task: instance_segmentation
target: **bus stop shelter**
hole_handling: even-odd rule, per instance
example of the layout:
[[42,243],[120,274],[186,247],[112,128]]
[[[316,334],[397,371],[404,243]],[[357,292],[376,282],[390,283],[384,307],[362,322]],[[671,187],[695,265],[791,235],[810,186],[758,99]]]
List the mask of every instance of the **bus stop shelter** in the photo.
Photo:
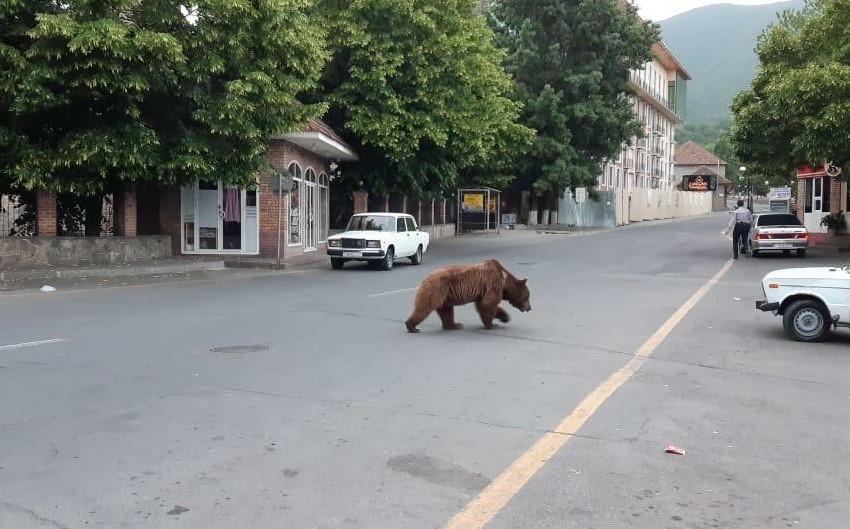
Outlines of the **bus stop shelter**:
[[458,189],[457,196],[457,233],[486,232],[500,232],[500,226],[499,221],[500,217],[501,191],[486,187],[464,188]]

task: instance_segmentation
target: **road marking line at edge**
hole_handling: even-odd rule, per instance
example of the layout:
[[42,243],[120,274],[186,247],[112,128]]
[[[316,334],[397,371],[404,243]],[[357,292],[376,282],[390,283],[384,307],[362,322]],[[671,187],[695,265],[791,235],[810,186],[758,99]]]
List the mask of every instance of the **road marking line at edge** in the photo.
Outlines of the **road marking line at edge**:
[[693,308],[729,270],[733,263],[729,259],[715,275],[702,286],[645,341],[630,360],[584,398],[576,408],[551,432],[546,433],[521,455],[471,502],[445,525],[444,529],[483,529],[529,481],[580,429],[589,418],[622,386],[635,374],[656,349]]
[[8,345],[0,345],[0,351],[18,349],[43,345],[54,343],[63,342],[67,340],[60,338],[58,339],[52,339],[14,344]]
[[388,295],[413,291],[417,290],[418,287],[414,287],[410,288],[402,289],[372,294],[367,297],[373,298]]

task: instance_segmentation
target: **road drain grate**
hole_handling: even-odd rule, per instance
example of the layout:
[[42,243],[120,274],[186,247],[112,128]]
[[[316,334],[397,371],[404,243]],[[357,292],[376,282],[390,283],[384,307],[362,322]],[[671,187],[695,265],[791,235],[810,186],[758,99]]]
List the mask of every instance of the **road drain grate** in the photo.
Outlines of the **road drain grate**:
[[271,348],[267,345],[239,345],[233,346],[214,347],[210,349],[211,352],[229,354],[242,354],[266,351]]

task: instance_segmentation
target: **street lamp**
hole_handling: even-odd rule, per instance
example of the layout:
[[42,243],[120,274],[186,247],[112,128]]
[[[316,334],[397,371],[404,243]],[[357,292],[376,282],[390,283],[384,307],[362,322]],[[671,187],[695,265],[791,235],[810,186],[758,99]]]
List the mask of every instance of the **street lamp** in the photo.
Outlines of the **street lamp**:
[[[752,186],[751,177],[747,177],[748,201],[748,207],[752,212],[753,208]],[[741,166],[740,171],[742,175],[746,174],[747,170],[747,166]]]

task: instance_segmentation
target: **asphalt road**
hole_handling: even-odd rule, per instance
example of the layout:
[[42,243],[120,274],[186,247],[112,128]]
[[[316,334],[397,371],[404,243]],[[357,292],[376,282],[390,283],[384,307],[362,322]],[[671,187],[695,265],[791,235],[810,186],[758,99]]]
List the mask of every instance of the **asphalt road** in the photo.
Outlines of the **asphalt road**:
[[[522,234],[464,238],[437,243],[421,267],[400,264],[389,273],[360,268],[216,277],[208,280],[143,282],[122,288],[62,290],[54,294],[0,293],[0,528],[286,528],[441,529],[568,415],[590,394],[626,364],[649,338],[727,262],[731,249],[720,233],[726,218],[718,216],[583,236]],[[850,333],[841,332],[825,344],[799,345],[784,338],[779,319],[754,311],[761,276],[770,269],[835,261],[781,257],[737,262],[656,346],[637,372],[610,396],[555,455],[509,497],[486,499],[493,512],[488,528],[757,528],[780,527],[845,528],[850,517]],[[457,310],[465,331],[441,332],[435,314],[422,325],[422,335],[407,335],[403,325],[418,281],[431,269],[448,263],[473,262],[492,256],[529,281],[534,310],[493,331],[483,331],[471,306]],[[685,449],[685,456],[664,454],[668,442]]]

